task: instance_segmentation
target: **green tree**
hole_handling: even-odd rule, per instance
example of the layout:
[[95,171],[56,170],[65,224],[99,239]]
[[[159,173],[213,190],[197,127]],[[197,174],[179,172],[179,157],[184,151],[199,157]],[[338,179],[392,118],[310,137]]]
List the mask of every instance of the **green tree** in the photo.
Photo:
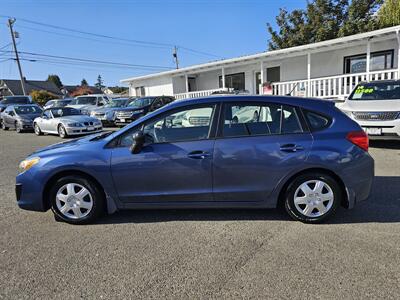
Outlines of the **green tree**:
[[378,12],[378,26],[381,28],[393,26],[400,25],[400,0],[385,0],[384,4],[381,7]]
[[98,75],[97,80],[95,84],[95,87],[100,88],[100,89],[104,87],[103,82],[101,75]]
[[49,74],[51,75],[48,75],[47,81],[53,82],[58,88],[61,88],[63,85],[58,75],[54,74]]
[[81,86],[88,86],[88,83],[84,77],[81,81]]
[[278,30],[274,30],[273,26],[268,22],[267,29],[271,37],[268,46],[269,50],[274,50],[296,46],[332,39],[342,36],[368,31],[376,28],[376,22],[374,16],[382,1],[383,0],[352,0],[350,4],[348,0],[314,0],[307,3],[306,9],[297,9],[289,12],[284,9],[280,9],[280,13],[276,18],[276,22],[278,26]]
[[382,4],[383,0],[352,0],[352,1],[347,10],[346,20],[340,30],[337,36],[345,36],[359,33],[366,32],[373,30],[378,29],[378,25],[376,16],[376,12]]

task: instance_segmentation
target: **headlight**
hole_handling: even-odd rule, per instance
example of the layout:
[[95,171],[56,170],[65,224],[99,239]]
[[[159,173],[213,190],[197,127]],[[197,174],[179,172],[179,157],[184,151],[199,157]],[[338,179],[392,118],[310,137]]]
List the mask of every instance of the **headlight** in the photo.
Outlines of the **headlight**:
[[79,122],[75,123],[68,123],[67,126],[70,127],[83,127],[82,123],[77,123]]
[[91,118],[92,117],[94,117],[96,113],[93,111],[90,113]]
[[19,169],[21,173],[26,171],[30,169],[32,167],[38,163],[39,163],[40,159],[39,157],[35,157],[33,158],[27,159],[22,161],[19,165]]

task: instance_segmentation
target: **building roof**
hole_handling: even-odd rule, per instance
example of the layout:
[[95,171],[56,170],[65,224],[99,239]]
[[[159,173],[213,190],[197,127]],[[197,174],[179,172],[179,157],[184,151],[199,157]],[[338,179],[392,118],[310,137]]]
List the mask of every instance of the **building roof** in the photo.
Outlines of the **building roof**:
[[[57,96],[59,96],[63,94],[60,90],[53,82],[49,81],[27,80],[25,80],[25,85],[26,93],[29,94],[34,90],[44,90],[49,92]],[[6,88],[14,95],[23,95],[23,92],[20,80],[6,79],[2,79],[1,81]]]
[[282,57],[305,55],[305,54],[314,52],[325,48],[326,50],[344,47],[349,47],[350,43],[355,44],[373,38],[387,38],[395,34],[400,32],[400,26],[395,26],[378,30],[352,35],[325,41],[308,44],[299,46],[276,50],[263,52],[251,55],[242,56],[236,58],[220,60],[202,64],[195,65],[179,69],[130,78],[123,79],[119,82],[128,83],[132,81],[141,80],[165,76],[176,76],[190,73],[192,71],[198,71],[202,69],[210,69],[238,63],[252,62],[266,60],[271,58],[276,59]]
[[[77,89],[81,87],[81,85],[64,85],[63,88],[65,88],[69,94],[73,92]],[[103,94],[103,91],[100,89],[94,86],[85,86],[93,91],[93,94]]]

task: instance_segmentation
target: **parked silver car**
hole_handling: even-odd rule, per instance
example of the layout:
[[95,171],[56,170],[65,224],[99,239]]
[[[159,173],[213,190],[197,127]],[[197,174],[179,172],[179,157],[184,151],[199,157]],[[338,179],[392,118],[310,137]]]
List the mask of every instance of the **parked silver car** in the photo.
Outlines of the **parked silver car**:
[[66,107],[61,108],[51,108],[43,111],[42,115],[34,120],[34,130],[37,135],[42,135],[43,133],[58,134],[62,138],[69,136],[82,135],[96,133],[102,131],[102,123],[97,119],[83,114],[77,109]]
[[102,107],[110,102],[110,100],[107,95],[97,94],[92,94],[94,95],[90,95],[80,96],[76,97],[74,101],[71,102],[68,106],[79,110],[84,114],[90,115],[91,111],[99,108]]

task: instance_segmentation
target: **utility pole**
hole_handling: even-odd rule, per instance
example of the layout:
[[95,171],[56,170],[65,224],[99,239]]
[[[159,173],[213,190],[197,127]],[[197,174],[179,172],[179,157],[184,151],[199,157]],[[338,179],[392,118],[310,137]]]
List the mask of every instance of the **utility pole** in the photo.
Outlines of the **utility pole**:
[[178,54],[177,50],[178,50],[176,46],[174,46],[173,58],[174,58],[176,66],[176,69],[179,69],[179,65]]
[[9,18],[8,21],[8,26],[9,26],[12,39],[13,45],[14,50],[19,71],[21,83],[22,90],[24,95],[26,95],[25,82],[23,75],[21,66],[17,49],[15,39],[15,33],[12,26],[15,23],[16,19],[14,18]]

